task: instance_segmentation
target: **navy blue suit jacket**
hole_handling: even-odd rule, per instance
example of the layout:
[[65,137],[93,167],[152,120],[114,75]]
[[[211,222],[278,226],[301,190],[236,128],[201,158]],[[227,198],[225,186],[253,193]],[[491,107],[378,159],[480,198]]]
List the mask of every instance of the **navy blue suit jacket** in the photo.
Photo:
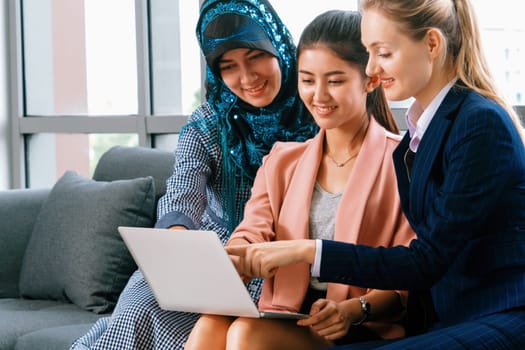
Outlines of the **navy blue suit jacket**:
[[322,241],[321,280],[382,289],[413,290],[431,288],[436,311],[443,325],[454,324],[491,313],[525,305],[525,151],[520,137],[507,113],[497,104],[457,84],[449,92],[433,118],[421,141],[413,165],[411,182],[408,178],[403,158],[410,140],[407,133],[393,155],[402,208],[418,237],[407,247],[375,248],[329,241]]

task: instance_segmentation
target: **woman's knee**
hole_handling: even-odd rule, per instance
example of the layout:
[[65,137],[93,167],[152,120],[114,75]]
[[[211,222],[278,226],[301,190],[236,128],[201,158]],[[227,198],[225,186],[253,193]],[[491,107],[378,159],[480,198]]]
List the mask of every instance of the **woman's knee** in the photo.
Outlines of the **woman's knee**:
[[224,349],[226,345],[226,335],[232,321],[232,317],[208,315],[203,315],[197,321],[190,334],[186,344],[185,349]]
[[224,330],[224,333],[226,333],[231,324],[233,320],[232,318],[227,316],[213,315],[202,315],[197,322],[197,323],[202,329],[207,330],[213,331]]
[[228,349],[255,349],[255,344],[260,344],[259,337],[261,332],[257,331],[261,328],[256,326],[259,324],[258,319],[247,318],[239,317],[232,323],[228,330],[227,339]]

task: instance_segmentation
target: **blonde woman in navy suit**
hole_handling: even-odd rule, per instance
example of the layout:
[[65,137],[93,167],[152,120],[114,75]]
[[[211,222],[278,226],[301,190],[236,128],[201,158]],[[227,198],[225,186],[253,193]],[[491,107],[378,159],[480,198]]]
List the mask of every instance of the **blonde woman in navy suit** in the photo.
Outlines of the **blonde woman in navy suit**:
[[313,241],[275,242],[241,248],[229,247],[229,253],[243,256],[247,271],[266,277],[273,276],[277,267],[298,262],[320,263],[319,275],[321,280],[381,289],[430,290],[437,318],[425,333],[392,342],[380,342],[352,345],[351,349],[525,349],[525,156],[523,131],[516,114],[497,92],[485,63],[475,16],[470,0],[362,0],[362,40],[370,54],[367,72],[369,76],[379,76],[389,100],[416,99],[407,114],[409,130],[393,154],[402,208],[418,237],[408,247],[376,248],[330,241]]

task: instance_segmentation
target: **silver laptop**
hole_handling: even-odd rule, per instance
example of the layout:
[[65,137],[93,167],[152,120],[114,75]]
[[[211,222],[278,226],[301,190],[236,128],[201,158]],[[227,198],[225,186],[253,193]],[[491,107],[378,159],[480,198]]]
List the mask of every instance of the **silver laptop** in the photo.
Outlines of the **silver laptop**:
[[259,311],[256,305],[252,300],[247,289],[222,245],[217,235],[212,231],[177,230],[148,228],[126,227],[117,228],[129,250],[151,288],[160,307],[165,310],[261,318],[288,318],[297,319],[309,316],[297,313]]

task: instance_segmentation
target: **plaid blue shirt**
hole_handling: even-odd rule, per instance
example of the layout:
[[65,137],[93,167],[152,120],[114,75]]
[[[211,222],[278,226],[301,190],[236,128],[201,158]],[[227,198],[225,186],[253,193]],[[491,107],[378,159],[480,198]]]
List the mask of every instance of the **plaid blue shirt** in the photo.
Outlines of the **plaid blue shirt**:
[[[179,137],[179,141],[175,153],[174,173],[167,181],[167,189],[165,194],[159,201],[157,212],[158,220],[156,227],[167,227],[175,225],[182,225],[190,229],[214,230],[224,243],[228,240],[227,223],[223,216],[221,171],[222,157],[222,151],[220,145],[211,141],[220,139],[215,130],[210,134],[204,134],[197,128],[190,125],[183,130]],[[215,114],[208,103],[204,103],[190,116],[189,123],[199,118],[210,118]],[[239,185],[236,200],[245,203],[250,195],[250,188],[243,188]]]

